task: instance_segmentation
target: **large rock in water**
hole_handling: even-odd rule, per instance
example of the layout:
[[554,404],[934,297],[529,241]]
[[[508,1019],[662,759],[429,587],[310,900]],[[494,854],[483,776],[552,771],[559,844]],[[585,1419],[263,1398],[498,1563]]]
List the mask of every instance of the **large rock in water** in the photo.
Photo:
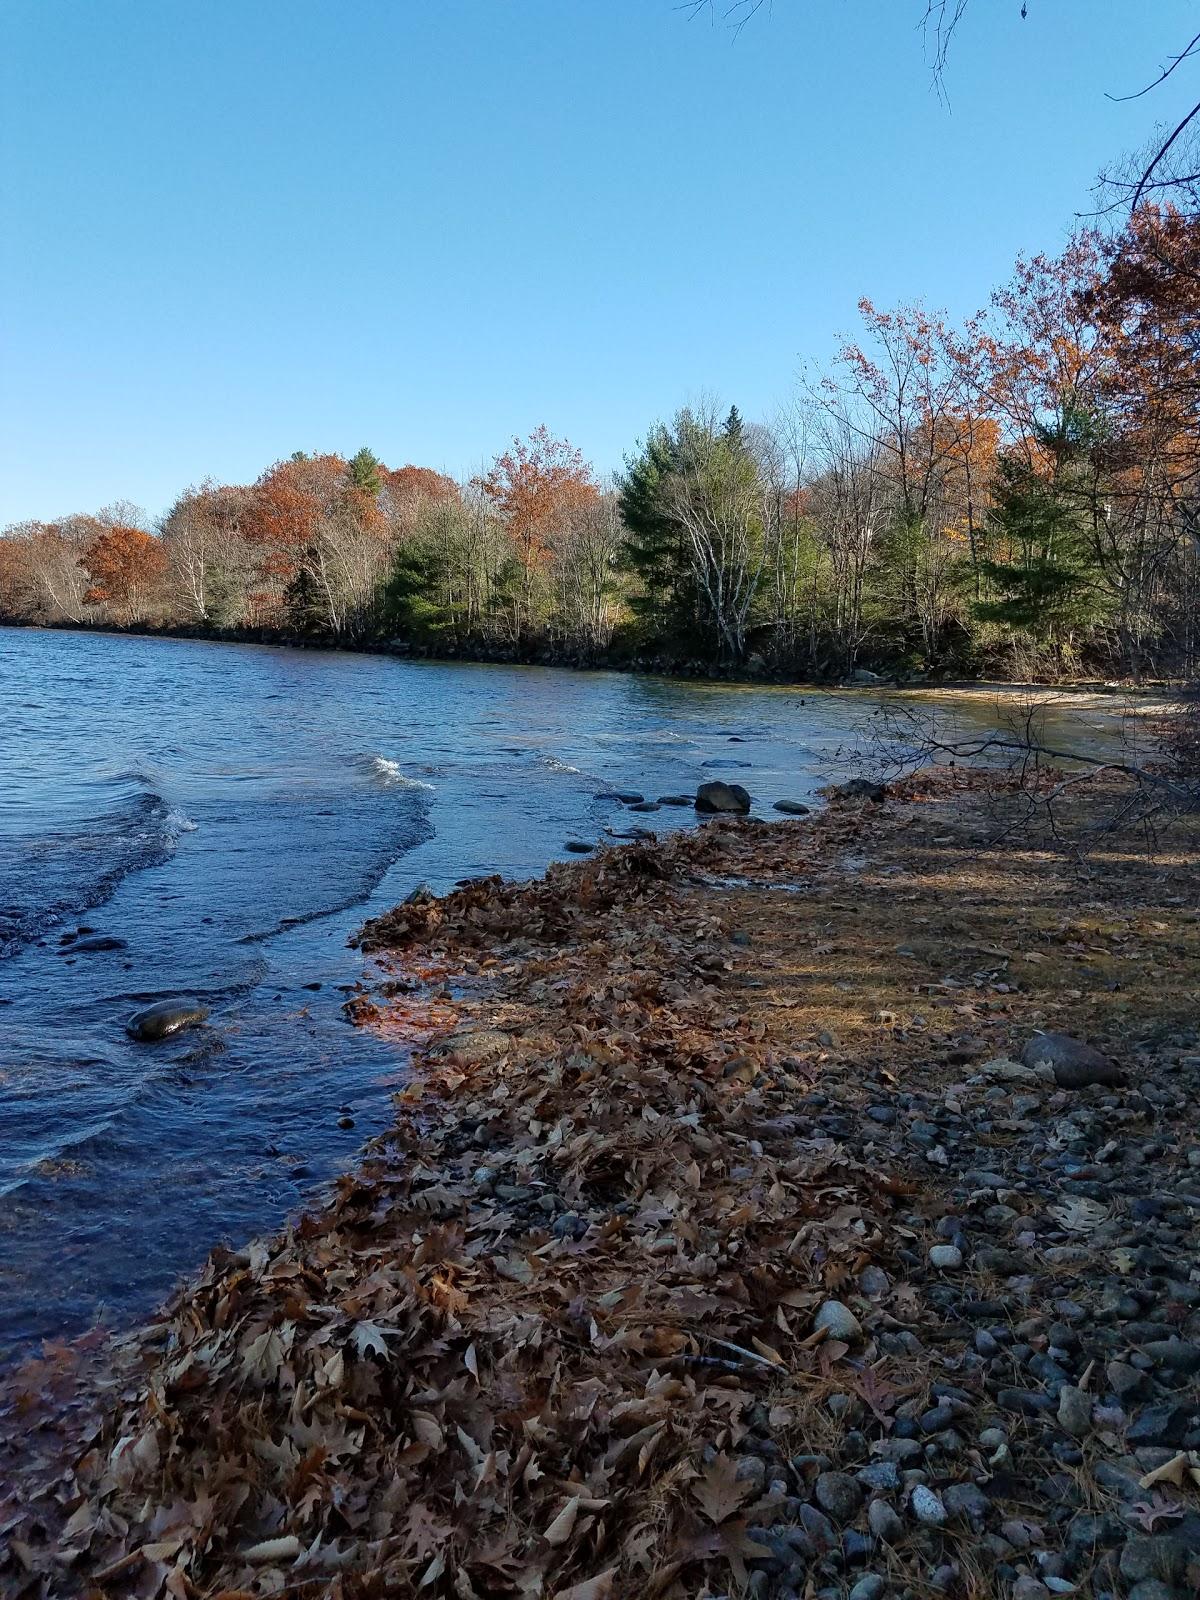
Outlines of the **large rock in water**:
[[209,1013],[207,1008],[191,1000],[180,999],[159,1002],[132,1015],[127,1022],[127,1032],[139,1042],[152,1042],[160,1040],[181,1030],[205,1021]]
[[696,810],[705,813],[720,813],[747,814],[751,807],[751,798],[747,790],[738,784],[728,784],[721,781],[710,781],[700,785],[697,791],[694,804]]
[[1034,1036],[1024,1048],[1020,1059],[1025,1066],[1032,1068],[1044,1063],[1051,1066],[1057,1086],[1070,1089],[1093,1085],[1118,1086],[1124,1082],[1124,1075],[1116,1065],[1090,1045],[1064,1034],[1048,1032]]

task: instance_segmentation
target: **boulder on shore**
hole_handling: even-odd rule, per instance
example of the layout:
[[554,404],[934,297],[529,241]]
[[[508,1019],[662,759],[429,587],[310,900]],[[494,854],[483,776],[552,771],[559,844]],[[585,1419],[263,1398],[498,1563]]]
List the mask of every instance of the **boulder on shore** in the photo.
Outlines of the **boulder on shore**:
[[696,811],[707,813],[747,814],[751,807],[751,797],[746,789],[737,784],[729,784],[719,781],[711,781],[699,785],[694,802]]
[[885,785],[864,778],[856,777],[840,785],[831,786],[827,792],[834,798],[854,798],[867,799],[874,803],[882,803],[886,797],[887,791]]
[[1052,1068],[1056,1084],[1062,1088],[1074,1089],[1093,1085],[1118,1086],[1124,1082],[1124,1074],[1113,1062],[1090,1045],[1061,1033],[1047,1032],[1033,1036],[1022,1052],[1021,1061],[1027,1067],[1033,1068],[1044,1063]]
[[209,1014],[207,1008],[191,1000],[178,999],[159,1002],[137,1012],[130,1017],[126,1025],[129,1035],[140,1042],[155,1042],[206,1020]]

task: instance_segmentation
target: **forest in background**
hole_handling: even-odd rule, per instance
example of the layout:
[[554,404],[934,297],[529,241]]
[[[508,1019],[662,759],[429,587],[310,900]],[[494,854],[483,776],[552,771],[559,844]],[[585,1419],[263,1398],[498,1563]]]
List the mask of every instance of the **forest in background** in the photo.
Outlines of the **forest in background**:
[[804,375],[789,406],[765,422],[705,400],[648,429],[613,480],[603,480],[575,446],[541,426],[464,482],[419,465],[390,468],[367,448],[352,456],[298,452],[244,486],[207,481],[187,489],[154,525],[133,505],[8,526],[0,536],[0,618],[19,623],[189,628],[359,644],[385,640],[438,654],[741,669],[805,678],[840,678],[864,666],[884,673],[1029,677],[1194,675],[1200,650],[1200,206],[1144,203],[1119,231],[1080,230],[1060,256],[1025,258],[980,314],[958,327],[917,303],[883,311],[862,300],[860,335],[844,343],[828,371]]

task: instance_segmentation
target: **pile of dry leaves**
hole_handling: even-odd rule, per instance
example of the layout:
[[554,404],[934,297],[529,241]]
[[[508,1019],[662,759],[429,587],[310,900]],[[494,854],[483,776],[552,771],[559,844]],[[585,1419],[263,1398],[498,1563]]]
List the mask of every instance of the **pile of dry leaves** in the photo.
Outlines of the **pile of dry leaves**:
[[[490,878],[398,909],[364,929],[362,942],[384,968],[373,998],[354,1007],[358,1021],[410,1031],[422,1021],[410,998],[393,1012],[386,997],[416,971],[456,985],[452,1024],[440,989],[394,1127],[319,1211],[279,1238],[216,1256],[148,1334],[127,1347],[96,1410],[79,1423],[76,1461],[43,1465],[37,1491],[8,1516],[10,1593],[21,1595],[305,1596],[576,1600],[740,1593],[780,1501],[775,1474],[748,1466],[813,1450],[813,1410],[836,1388],[887,1426],[899,1394],[923,1403],[928,1381],[878,1349],[873,1330],[919,1324],[923,1310],[898,1251],[913,1235],[895,1222],[921,1202],[900,1164],[855,1155],[804,1111],[827,1051],[810,1035],[791,1044],[765,1018],[743,960],[746,935],[729,920],[730,886],[774,885],[777,902],[801,903],[818,852],[826,877],[878,822],[847,806],[811,824],[718,823],[660,845],[616,848],[522,886]],[[866,1317],[861,1287],[878,1268],[889,1299]],[[891,1013],[879,1011],[893,1066],[907,1047]],[[816,1317],[824,1301],[855,1303],[868,1327],[851,1316]],[[982,1026],[1002,1026],[1008,997],[1000,991]]]
[[780,1435],[847,1347],[812,1331],[813,1307],[868,1262],[884,1258],[893,1178],[848,1166],[828,1140],[807,1142],[793,1103],[803,1087],[794,1063],[766,1049],[721,988],[732,965],[728,931],[717,914],[678,893],[679,857],[720,857],[720,828],[663,852],[628,846],[522,887],[488,879],[438,901],[404,907],[364,930],[368,948],[474,967],[492,1027],[445,1038],[403,1099],[394,1132],[326,1208],[280,1239],[216,1257],[170,1312],[163,1350],[60,1490],[78,1501],[53,1552],[21,1544],[32,1577],[48,1565],[57,1584],[134,1594],[544,1595],[579,1600],[629,1593],[718,1592],[756,1551],[746,1532],[753,1486],[736,1480],[732,1461],[758,1407]]

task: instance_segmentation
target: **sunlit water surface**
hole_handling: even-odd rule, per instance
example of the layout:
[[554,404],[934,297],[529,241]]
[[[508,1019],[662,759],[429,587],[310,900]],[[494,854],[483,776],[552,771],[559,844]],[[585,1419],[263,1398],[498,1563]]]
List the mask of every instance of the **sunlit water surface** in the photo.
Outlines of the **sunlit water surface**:
[[[405,1064],[399,1050],[345,1024],[340,1004],[365,967],[346,940],[361,923],[427,880],[438,891],[479,872],[529,877],[563,854],[566,840],[600,841],[606,829],[694,827],[690,810],[632,815],[610,795],[614,787],[659,796],[717,776],[744,783],[765,816],[777,798],[807,800],[838,771],[878,705],[870,695],[690,683],[602,673],[406,662],[369,656],[0,628],[0,1361],[41,1338],[77,1334],[100,1316],[123,1322],[151,1307],[220,1240],[242,1241],[295,1213],[386,1122]],[[123,1026],[138,1007],[184,994],[210,1007],[208,1024],[155,1045],[133,1044]],[[127,941],[120,950],[72,955],[62,937],[83,926]],[[971,726],[991,726],[996,710],[976,701],[952,712]],[[1103,738],[1112,717],[1092,710],[1081,721]]]

